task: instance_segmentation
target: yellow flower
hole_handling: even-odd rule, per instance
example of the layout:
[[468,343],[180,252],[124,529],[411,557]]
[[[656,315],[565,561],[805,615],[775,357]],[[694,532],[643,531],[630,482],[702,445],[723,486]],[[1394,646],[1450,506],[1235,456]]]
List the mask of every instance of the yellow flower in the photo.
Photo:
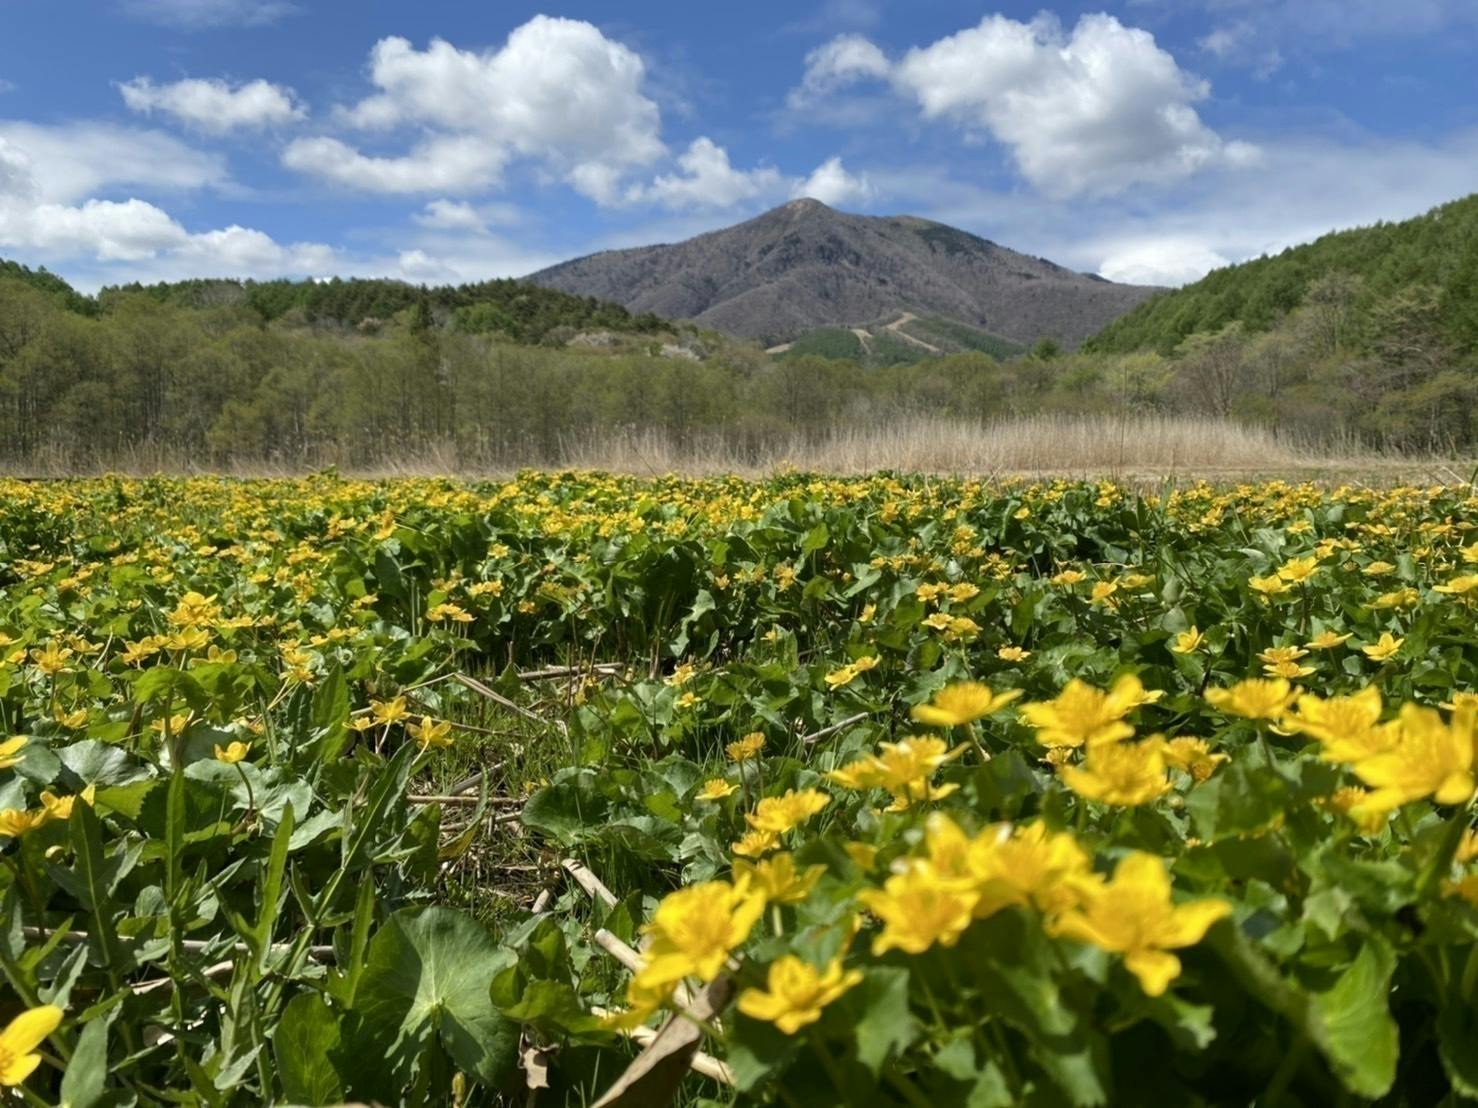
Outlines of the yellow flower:
[[432,747],[445,748],[452,746],[454,741],[451,734],[452,726],[450,721],[436,721],[428,717],[422,717],[418,723],[408,725],[409,732],[423,751]]
[[1193,652],[1201,646],[1204,640],[1204,635],[1193,625],[1187,630],[1180,633],[1176,636],[1170,648],[1174,652],[1180,654],[1188,654]]
[[1069,587],[1081,582],[1086,578],[1086,574],[1077,570],[1069,569],[1060,572],[1050,579],[1051,584],[1062,587]]
[[691,663],[684,663],[677,666],[672,674],[665,679],[665,683],[670,686],[679,687],[690,681],[696,673],[696,666]]
[[1161,858],[1137,851],[1120,861],[1111,880],[1087,893],[1083,907],[1069,910],[1055,920],[1055,933],[1124,955],[1125,967],[1135,975],[1146,995],[1161,996],[1181,971],[1181,961],[1169,951],[1197,944],[1213,924],[1231,913],[1231,906],[1222,900],[1208,899],[1177,905],[1171,899],[1171,881]]
[[1116,607],[1118,603],[1115,597],[1119,587],[1117,583],[1110,581],[1098,581],[1092,586],[1090,604],[1101,604],[1108,607]]
[[214,745],[214,755],[217,760],[227,764],[237,764],[244,760],[249,753],[251,744],[247,742],[233,741],[224,748],[218,745]]
[[426,614],[426,619],[431,622],[451,621],[456,622],[472,622],[474,617],[458,605],[454,603],[442,603],[428,610]]
[[911,954],[919,954],[934,945],[953,946],[972,921],[977,896],[957,883],[943,880],[926,867],[915,865],[888,878],[882,889],[865,889],[857,897],[885,925],[872,944],[873,955],[881,955],[892,948]]
[[1310,736],[1322,743],[1321,758],[1328,761],[1354,762],[1389,749],[1396,741],[1396,730],[1378,726],[1383,707],[1381,694],[1377,686],[1369,686],[1354,694],[1322,699],[1312,693],[1298,696],[1295,711],[1285,716],[1281,724],[1289,730]]
[[1253,576],[1249,578],[1249,587],[1260,594],[1266,599],[1289,591],[1289,586],[1283,579],[1275,574],[1264,577]]
[[925,841],[929,869],[940,878],[952,881],[975,896],[974,918],[984,918],[1009,905],[1032,905],[1047,913],[1075,905],[1080,884],[1093,881],[1090,858],[1070,832],[1054,832],[1041,820],[1011,828],[1004,824],[987,828],[972,839],[943,813],[934,813],[927,823]]
[[1305,644],[1308,649],[1315,650],[1328,650],[1340,646],[1351,638],[1350,633],[1340,634],[1327,628]]
[[1218,765],[1229,761],[1229,756],[1222,753],[1212,753],[1206,740],[1189,737],[1177,737],[1166,741],[1162,748],[1166,763],[1184,771],[1198,784],[1207,781]]
[[1363,788],[1352,786],[1339,788],[1328,800],[1328,805],[1343,813],[1360,827],[1361,831],[1368,835],[1375,835],[1388,821],[1390,812],[1373,808],[1369,804],[1370,792]]
[[765,736],[760,732],[752,732],[726,747],[727,756],[736,763],[742,763],[757,756],[765,744]]
[[754,812],[746,815],[747,822],[756,830],[782,834],[794,828],[825,808],[831,799],[827,794],[815,789],[798,790],[790,789],[778,797],[768,797],[759,801]]
[[824,680],[827,686],[831,688],[839,688],[850,684],[858,675],[858,670],[854,665],[848,664],[825,675]]
[[62,1022],[63,1010],[53,1005],[44,1005],[29,1009],[12,1019],[0,1033],[0,1086],[16,1087],[22,1084],[40,1064],[41,1057],[35,1050]]
[[1283,580],[1293,584],[1301,583],[1309,579],[1319,568],[1318,561],[1315,557],[1292,558],[1277,570],[1277,575]]
[[1353,763],[1354,773],[1374,790],[1368,802],[1375,809],[1390,810],[1408,802],[1429,797],[1444,805],[1464,805],[1474,794],[1475,723],[1478,719],[1478,709],[1464,707],[1455,711],[1449,723],[1444,721],[1436,710],[1409,704],[1402,706],[1396,722],[1396,740],[1390,749]]
[[48,814],[45,808],[29,811],[18,809],[0,809],[0,838],[18,838],[42,826],[47,822]]
[[1361,647],[1362,652],[1373,661],[1381,662],[1389,659],[1397,653],[1404,641],[1404,637],[1393,637],[1390,631],[1382,632],[1378,641],[1374,644]]
[[37,669],[47,676],[53,676],[67,669],[67,659],[73,655],[73,649],[62,647],[55,643],[50,643],[43,649],[32,649],[31,658]]
[[1478,575],[1460,575],[1441,585],[1434,586],[1434,591],[1449,595],[1466,596],[1478,589]]
[[984,684],[976,682],[964,682],[951,685],[936,693],[930,704],[915,705],[910,712],[913,719],[930,726],[951,727],[967,724],[991,714],[1018,698],[1021,694],[1019,690],[1008,690],[997,694]]
[[1159,691],[1146,691],[1137,677],[1126,674],[1118,680],[1111,691],[1106,692],[1089,685],[1078,678],[1072,678],[1053,701],[1027,703],[1020,709],[1022,719],[1036,730],[1037,741],[1047,747],[1075,747],[1094,743],[1115,742],[1133,734],[1133,727],[1122,718],[1141,704],[1155,701],[1163,694]]
[[651,940],[646,952],[647,965],[636,975],[643,988],[651,988],[694,976],[707,983],[720,974],[732,950],[745,941],[765,907],[764,895],[753,889],[748,881],[741,879],[732,884],[724,881],[712,881],[684,888],[666,896],[658,906],[646,930]]
[[714,801],[722,799],[730,795],[737,790],[738,786],[721,778],[713,778],[705,781],[704,785],[695,795],[695,799],[705,801]]
[[734,864],[735,879],[747,878],[754,889],[762,893],[769,903],[799,903],[805,899],[827,868],[823,865],[813,865],[800,872],[796,868],[793,855],[787,852],[780,852],[766,859],[753,863],[740,860]]
[[872,622],[875,616],[876,608],[875,604],[870,603],[865,605],[862,611],[858,617],[858,622],[866,624]]
[[835,959],[821,972],[794,955],[785,954],[768,966],[766,991],[750,988],[743,991],[737,1001],[738,1010],[751,1018],[773,1023],[783,1034],[790,1035],[819,1019],[824,1008],[862,980],[862,972],[856,969],[844,971],[840,959]]
[[1285,678],[1264,679],[1251,678],[1243,680],[1230,688],[1208,688],[1203,696],[1211,705],[1224,713],[1251,719],[1280,719],[1299,695]]
[[693,707],[701,702],[701,698],[691,691],[685,691],[674,701],[674,705],[679,709],[687,709]]
[[1031,657],[1031,652],[1019,646],[1003,646],[997,650],[997,657],[1001,660],[1015,663],[1024,661]]
[[1440,703],[1441,707],[1451,710],[1461,707],[1478,707],[1478,692],[1470,691],[1459,691],[1451,694],[1451,699]]
[[398,696],[389,701],[371,700],[370,705],[371,714],[377,724],[388,727],[409,717],[406,697]]
[[1160,741],[1147,740],[1136,743],[1099,743],[1089,745],[1082,766],[1063,766],[1059,772],[1063,780],[1075,793],[1088,799],[1119,806],[1135,806],[1147,803],[1169,790],[1170,785]]
[[734,854],[744,857],[756,858],[776,848],[779,842],[779,836],[775,832],[762,830],[750,830],[730,846]]
[[1420,593],[1414,588],[1409,587],[1382,594],[1369,604],[1369,608],[1373,610],[1384,610],[1396,608],[1412,607],[1420,602]]
[[0,743],[0,769],[12,768],[24,759],[21,753],[29,741],[27,736],[16,735]]

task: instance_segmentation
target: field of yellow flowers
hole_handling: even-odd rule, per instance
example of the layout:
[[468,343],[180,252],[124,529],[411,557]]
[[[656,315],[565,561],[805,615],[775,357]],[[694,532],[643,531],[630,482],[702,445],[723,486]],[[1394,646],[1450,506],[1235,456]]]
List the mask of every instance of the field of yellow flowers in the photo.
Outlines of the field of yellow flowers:
[[1478,1097],[1478,838],[1474,814],[1478,671],[1478,498],[1470,487],[1370,489],[1267,484],[1135,491],[1110,484],[784,476],[760,482],[526,473],[509,482],[112,479],[0,484],[0,1083],[26,1105],[663,1105],[1430,1105]]

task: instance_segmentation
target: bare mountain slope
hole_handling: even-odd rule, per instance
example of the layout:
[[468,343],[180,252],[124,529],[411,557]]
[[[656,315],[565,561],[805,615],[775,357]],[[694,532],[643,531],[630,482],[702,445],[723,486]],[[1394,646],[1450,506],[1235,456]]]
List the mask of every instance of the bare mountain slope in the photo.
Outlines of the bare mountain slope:
[[816,200],[795,200],[746,222],[679,243],[596,253],[531,274],[527,280],[563,291],[615,301],[632,311],[695,321],[715,329],[770,344],[784,342],[817,327],[865,324],[907,312],[958,320],[1026,345],[1047,336],[1073,347],[1158,290],[1153,288],[1116,284],[1016,252],[957,229],[915,217],[869,217],[837,212]]

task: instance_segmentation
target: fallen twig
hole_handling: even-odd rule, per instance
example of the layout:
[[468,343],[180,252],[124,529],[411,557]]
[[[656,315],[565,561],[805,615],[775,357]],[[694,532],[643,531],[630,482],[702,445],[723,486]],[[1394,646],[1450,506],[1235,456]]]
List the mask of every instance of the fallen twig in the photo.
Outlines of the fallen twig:
[[[731,976],[724,974],[716,978],[695,1001],[690,1014],[672,1015],[648,1038],[641,1053],[592,1108],[651,1108],[671,1103],[689,1069],[697,1070],[695,1063],[703,1033],[702,1023],[711,1019],[728,1004],[735,987]],[[732,1074],[718,1059],[709,1059],[714,1063],[711,1078],[732,1083]]]
[[591,898],[599,901],[608,908],[614,908],[618,902],[617,897],[599,878],[580,862],[574,859],[565,859],[561,864],[562,868],[572,876],[580,886]]
[[847,718],[837,723],[802,737],[801,743],[805,745],[812,745],[846,728],[865,720],[869,717],[869,713],[863,712]]
[[[190,952],[221,951],[250,952],[251,948],[243,942],[225,945],[205,940],[179,940],[180,948]],[[315,945],[307,948],[308,955],[320,961],[333,961],[336,955],[332,945]],[[27,938],[48,940],[59,934],[48,929],[26,924],[21,930]],[[89,942],[92,935],[83,931],[60,932],[60,941],[71,943]],[[295,949],[293,943],[272,944],[270,949],[272,954],[287,953]]]
[[[689,1067],[695,1072],[729,1086],[734,1086],[734,1077],[731,1069],[723,1061],[703,1052],[694,1052]],[[658,1030],[644,1025],[620,1032],[644,1047],[651,1043],[659,1034]],[[592,1006],[591,1013],[600,1018],[609,1014],[607,1009]]]
[[563,734],[567,734],[567,728],[563,721],[548,719],[531,711],[503,696],[476,679],[459,672],[454,678],[465,687],[513,712],[521,717],[544,726],[553,726]]

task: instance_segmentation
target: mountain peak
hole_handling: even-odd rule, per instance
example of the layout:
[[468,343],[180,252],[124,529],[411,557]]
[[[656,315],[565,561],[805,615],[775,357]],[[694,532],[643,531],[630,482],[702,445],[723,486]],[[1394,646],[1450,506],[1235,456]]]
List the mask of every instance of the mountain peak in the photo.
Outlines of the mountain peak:
[[821,327],[856,327],[894,322],[905,314],[957,321],[1024,346],[1046,336],[1073,347],[1157,290],[1099,280],[1000,246],[950,226],[910,216],[866,216],[837,211],[815,198],[798,198],[742,223],[676,244],[610,251],[569,261],[528,276],[531,282],[579,295],[617,301],[634,313],[650,312],[669,319],[685,319],[772,346]]

